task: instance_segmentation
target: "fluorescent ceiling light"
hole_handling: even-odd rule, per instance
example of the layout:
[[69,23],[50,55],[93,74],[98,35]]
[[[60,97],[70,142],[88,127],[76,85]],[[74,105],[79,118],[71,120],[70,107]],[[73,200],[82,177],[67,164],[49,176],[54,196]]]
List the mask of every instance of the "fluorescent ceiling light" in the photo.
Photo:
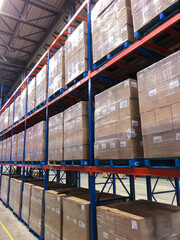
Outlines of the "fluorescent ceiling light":
[[0,0],[0,10],[2,8],[3,2],[5,0]]

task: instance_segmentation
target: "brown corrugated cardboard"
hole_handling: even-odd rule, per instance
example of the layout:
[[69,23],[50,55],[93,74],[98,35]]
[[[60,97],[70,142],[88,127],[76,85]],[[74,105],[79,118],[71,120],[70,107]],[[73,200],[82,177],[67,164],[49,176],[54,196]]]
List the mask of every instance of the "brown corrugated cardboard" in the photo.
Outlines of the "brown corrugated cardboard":
[[27,90],[26,88],[22,91],[21,95],[16,98],[15,103],[15,109],[14,118],[14,122],[18,121],[19,120],[23,117],[25,116],[26,112],[26,98]]
[[11,178],[10,183],[10,189],[9,204],[10,206],[17,215],[18,216],[20,216],[21,203],[22,189],[22,181],[14,178]]
[[46,64],[36,76],[36,106],[37,106],[46,100],[47,100],[47,66]]
[[24,131],[23,131],[19,133],[18,134],[17,152],[17,161],[21,161],[22,163],[23,159],[23,155],[24,143]]
[[9,176],[3,175],[1,177],[1,198],[5,205],[6,203],[7,205],[8,192],[9,180]]
[[36,77],[35,77],[29,82],[28,89],[28,102],[27,111],[28,113],[36,107]]
[[94,63],[101,59],[105,56],[110,53],[121,45],[126,41],[134,41],[133,32],[132,22],[132,18],[130,4],[130,0],[114,0],[109,1],[99,0],[95,6],[92,11],[92,25],[93,59]]
[[12,137],[9,137],[6,142],[6,161],[10,161],[11,159],[11,149]]
[[63,88],[64,90],[65,86],[65,66],[64,47],[61,47],[50,60],[49,65],[49,85],[48,96],[50,96],[59,90]]
[[12,148],[11,161],[17,161],[17,154],[18,140],[18,134],[14,134],[12,137]]
[[6,161],[7,151],[7,139],[4,139],[3,142],[2,157],[2,161]]

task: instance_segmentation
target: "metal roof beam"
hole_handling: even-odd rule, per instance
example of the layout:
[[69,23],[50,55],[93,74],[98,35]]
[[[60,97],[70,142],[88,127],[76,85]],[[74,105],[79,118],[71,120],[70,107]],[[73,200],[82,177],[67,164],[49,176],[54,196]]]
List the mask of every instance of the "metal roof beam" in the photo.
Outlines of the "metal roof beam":
[[11,33],[0,30],[0,34],[8,36],[12,38],[17,38],[17,39],[31,42],[37,44],[38,42],[34,40],[27,38],[26,38],[22,36],[20,36],[14,33]]
[[10,64],[17,67],[22,68],[24,67],[26,63],[23,61],[15,58],[9,57],[5,57],[2,55],[0,55],[0,56],[3,60],[0,59],[1,62],[2,60],[4,64],[5,63]]
[[25,53],[29,54],[31,53],[25,50],[12,47],[9,46],[5,44],[0,44],[0,47],[6,48],[6,50],[14,52],[16,51]]
[[25,20],[21,18],[19,18],[17,17],[4,12],[0,11],[0,16],[5,17],[18,22],[28,25],[32,27],[40,29],[44,31],[46,31],[46,29],[45,28],[32,23],[27,20]]

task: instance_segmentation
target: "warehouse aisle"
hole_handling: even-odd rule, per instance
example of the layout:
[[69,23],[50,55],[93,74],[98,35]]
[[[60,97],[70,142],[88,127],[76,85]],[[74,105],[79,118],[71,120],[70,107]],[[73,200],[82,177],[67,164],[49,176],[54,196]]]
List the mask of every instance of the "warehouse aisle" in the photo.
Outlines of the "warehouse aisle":
[[36,239],[21,222],[17,220],[17,219],[9,209],[5,208],[5,207],[0,201],[0,240],[36,240]]

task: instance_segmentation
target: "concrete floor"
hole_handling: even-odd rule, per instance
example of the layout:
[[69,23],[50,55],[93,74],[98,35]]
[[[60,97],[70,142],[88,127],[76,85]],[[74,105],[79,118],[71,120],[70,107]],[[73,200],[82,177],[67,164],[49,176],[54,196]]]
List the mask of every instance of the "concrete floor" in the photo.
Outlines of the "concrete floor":
[[[20,223],[17,219],[9,209],[5,208],[5,207],[0,201],[0,240],[36,240],[36,239],[21,222]],[[139,178],[138,176],[135,180],[136,199],[147,199],[146,192],[146,183],[145,178]],[[160,179],[160,180],[156,188],[156,191],[162,191],[173,190],[173,187],[170,182],[165,179]],[[169,203],[170,205],[173,198],[173,193],[167,193],[165,194],[161,194],[156,196],[156,199],[160,202]],[[116,184],[117,194],[127,196],[126,192],[120,183],[117,179]],[[88,185],[88,176],[86,173],[82,173],[84,174],[81,174],[81,186],[83,187],[87,187]],[[96,182],[98,183],[105,182],[107,178],[103,178],[101,173],[98,175]],[[127,178],[122,180],[125,185],[129,191],[129,179]],[[96,190],[101,190],[103,186],[104,185],[96,185]],[[10,236],[9,237],[7,233],[5,230],[2,226],[1,223],[4,225],[8,232],[9,232]],[[156,179],[152,179],[152,189],[154,184]],[[107,191],[110,185],[108,185],[105,189],[105,191]],[[176,201],[174,203],[176,206]],[[112,189],[109,191],[112,192]]]
[[[0,240],[37,240],[28,230],[21,222],[17,220],[17,219],[9,209],[7,209],[0,201]],[[4,225],[5,229],[3,228],[2,224]],[[6,231],[7,229],[7,233]],[[9,236],[8,234],[9,232]]]

